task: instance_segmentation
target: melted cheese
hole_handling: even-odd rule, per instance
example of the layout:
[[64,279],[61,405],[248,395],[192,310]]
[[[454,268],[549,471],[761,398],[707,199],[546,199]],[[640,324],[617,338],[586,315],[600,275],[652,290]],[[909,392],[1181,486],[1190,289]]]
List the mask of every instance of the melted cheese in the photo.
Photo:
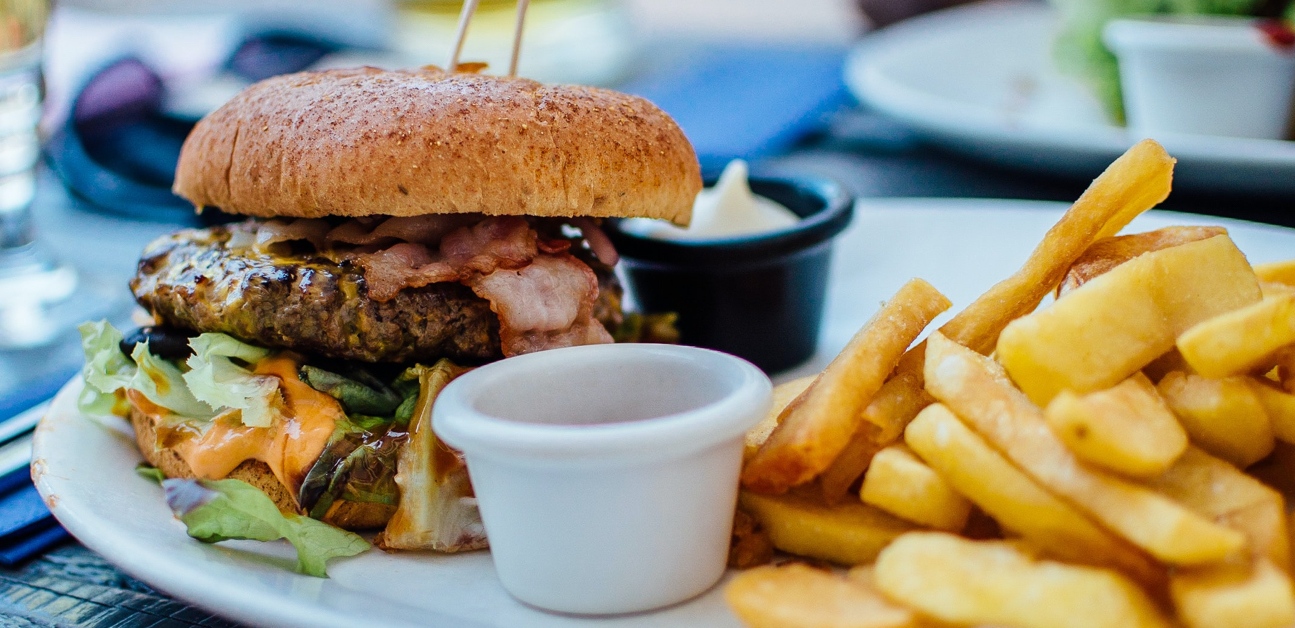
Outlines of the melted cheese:
[[[264,429],[242,425],[238,411],[226,412],[216,417],[204,432],[182,424],[158,424],[158,447],[170,447],[190,466],[197,477],[205,479],[222,479],[245,460],[259,460],[268,465],[274,475],[295,496],[306,474],[316,461],[329,441],[338,420],[344,417],[341,407],[335,399],[310,387],[298,378],[298,362],[287,355],[269,357],[256,365],[255,373],[279,377],[283,419]],[[163,410],[154,406],[143,411]]]

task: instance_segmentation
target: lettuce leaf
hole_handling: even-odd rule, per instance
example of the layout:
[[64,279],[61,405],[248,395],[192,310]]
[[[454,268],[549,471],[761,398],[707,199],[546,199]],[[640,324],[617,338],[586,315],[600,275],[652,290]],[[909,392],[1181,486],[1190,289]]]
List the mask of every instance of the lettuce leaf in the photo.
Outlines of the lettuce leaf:
[[1060,14],[1060,27],[1054,47],[1054,56],[1060,69],[1085,81],[1102,103],[1113,120],[1121,124],[1125,121],[1118,65],[1115,57],[1101,40],[1105,24],[1114,19],[1131,15],[1163,13],[1163,0],[1049,0]]
[[466,370],[443,358],[431,367],[417,366],[406,373],[417,376],[421,391],[412,417],[409,421],[407,441],[397,452],[397,471],[396,482],[400,491],[400,499],[395,512],[383,532],[379,544],[385,549],[410,549],[457,550],[465,547],[481,547],[485,545],[485,533],[475,499],[468,499],[472,494],[466,473],[455,472],[459,463],[455,456],[444,456],[445,447],[431,428],[431,408],[443,387]]
[[86,384],[77,404],[82,412],[93,415],[112,414],[118,400],[116,391],[129,385],[137,369],[134,363],[119,349],[123,335],[104,319],[96,322],[84,322],[78,328],[86,361],[81,373]]
[[101,392],[110,393],[128,385],[133,377],[136,369],[135,364],[121,350],[119,346],[124,336],[104,319],[97,322],[84,322],[78,328],[81,336],[86,362],[83,373],[87,383]]
[[119,401],[118,390],[133,389],[139,391],[151,402],[176,414],[190,418],[205,419],[214,416],[212,408],[194,398],[177,366],[150,353],[146,343],[137,344],[128,358],[121,350],[122,334],[109,323],[102,321],[84,323],[79,327],[86,363],[82,371],[86,386],[78,403],[80,409],[88,414],[99,415],[113,413]]
[[166,478],[165,474],[159,469],[145,462],[141,462],[135,466],[135,473],[141,477],[152,481],[160,485]]
[[327,577],[326,564],[330,559],[357,555],[368,550],[371,545],[358,535],[307,517],[282,513],[270,498],[258,489],[240,480],[217,480],[168,479],[162,482],[167,502],[174,513],[186,526],[189,536],[206,543],[235,539],[266,541],[287,539],[297,551],[297,571],[316,577]]
[[1245,16],[1254,15],[1263,3],[1263,0],[1166,0],[1169,13],[1191,15],[1232,15]]
[[271,351],[244,343],[224,334],[204,333],[189,340],[195,354],[186,361],[189,370],[182,378],[195,398],[215,408],[231,408],[240,410],[243,424],[252,427],[269,427],[279,415],[277,407],[279,382],[275,377],[255,374],[250,370],[235,363],[234,358],[249,365],[267,357]]
[[322,518],[337,500],[396,505],[400,494],[395,479],[399,449],[407,441],[407,435],[401,427],[387,424],[387,429],[378,432],[353,430],[341,425],[304,479],[298,494],[298,501],[311,517]]
[[216,413],[211,406],[195,398],[185,380],[179,368],[174,364],[151,353],[148,348],[148,343],[138,343],[130,355],[138,367],[127,388],[138,391],[153,403],[183,417],[198,419],[208,419],[214,417]]
[[401,395],[371,375],[357,369],[347,375],[343,375],[310,365],[303,365],[300,370],[301,378],[313,388],[333,397],[342,403],[348,415],[389,416],[399,407],[403,400]]

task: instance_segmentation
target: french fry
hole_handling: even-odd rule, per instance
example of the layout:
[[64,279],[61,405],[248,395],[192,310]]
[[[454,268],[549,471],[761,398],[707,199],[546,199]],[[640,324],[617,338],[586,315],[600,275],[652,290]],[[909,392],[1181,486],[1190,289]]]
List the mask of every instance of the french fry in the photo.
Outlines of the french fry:
[[1174,372],[1165,376],[1158,385],[1158,389],[1192,440],[1209,452],[1244,468],[1268,455],[1274,447],[1274,433],[1266,410],[1246,377],[1234,377],[1214,379]]
[[1255,556],[1268,559],[1287,570],[1290,563],[1290,547],[1286,522],[1284,500],[1281,494],[1223,460],[1210,455],[1198,448],[1190,447],[1172,467],[1163,474],[1147,482],[1149,487],[1205,517],[1242,533],[1247,537],[1251,551]]
[[1093,243],[1070,268],[1057,289],[1058,296],[1077,288],[1088,281],[1142,254],[1227,233],[1223,227],[1172,226],[1153,231],[1107,238]]
[[1283,389],[1290,393],[1295,394],[1295,349],[1279,352],[1275,359],[1277,363],[1277,380],[1281,385]]
[[1276,438],[1288,443],[1295,443],[1295,396],[1284,390],[1277,384],[1264,378],[1249,378],[1247,382],[1256,395],[1268,417],[1270,426]]
[[874,456],[861,488],[860,497],[863,502],[906,520],[935,529],[953,532],[961,531],[966,524],[972,504],[905,446],[898,444],[883,449]]
[[829,503],[838,503],[846,497],[851,486],[864,472],[874,454],[882,447],[896,441],[902,433],[908,417],[915,416],[920,410],[931,402],[931,398],[922,387],[920,373],[899,372],[887,381],[863,410],[863,424],[842,452],[819,478],[820,486],[825,500]]
[[1254,265],[1254,272],[1261,281],[1284,284],[1292,286],[1295,286],[1295,259]]
[[[1080,463],[1048,426],[1040,410],[1015,388],[997,363],[936,333],[929,338],[925,381],[929,392],[1041,485],[1087,512],[1099,522],[1162,561],[1175,565],[1194,565],[1212,563],[1236,554],[1245,547],[1245,536],[1210,521],[1150,489]],[[1071,298],[1103,279],[1098,279],[1065,298]]]
[[1277,364],[1274,359],[1279,351],[1295,342],[1295,294],[1268,297],[1248,306],[1207,319],[1186,330],[1178,337],[1176,344],[1179,351],[1196,372],[1206,377],[1217,378],[1269,370]]
[[988,353],[994,349],[1000,333],[1009,322],[1034,310],[1046,295],[1052,291],[1075,261],[1096,241],[1114,235],[1140,214],[1162,202],[1170,192],[1174,160],[1153,140],[1143,140],[1131,148],[1106,169],[1047,233],[1019,271],[993,287],[942,327],[939,331],[950,339],[981,353]]
[[850,490],[852,486],[863,474],[878,451],[879,443],[884,441],[878,435],[878,430],[873,424],[865,423],[860,425],[843,450],[826,470],[818,477],[818,485],[824,502],[832,506],[852,497]]
[[742,474],[743,485],[752,490],[775,494],[808,481],[826,469],[845,447],[859,426],[862,409],[883,384],[905,351],[931,320],[952,304],[926,281],[914,279],[901,288],[859,332],[816,380],[785,409],[776,428],[756,453],[747,462]]
[[1259,301],[1259,285],[1247,260],[1227,236],[1218,236],[1141,255],[1068,293],[1047,308],[1013,321],[1002,331],[995,354],[1015,382],[1036,404],[1045,405],[1063,389],[1083,394],[1115,385],[1171,349],[1178,335],[1199,322]]
[[863,414],[866,422],[879,427],[879,437],[887,443],[893,443],[901,437],[908,422],[893,420],[899,416],[914,416],[923,408],[934,401],[922,386],[922,374],[919,370],[915,372],[900,372],[890,379],[864,409]]
[[908,427],[905,433],[905,442],[954,488],[1008,530],[1035,544],[1050,555],[1070,562],[1117,568],[1150,588],[1157,588],[1165,582],[1166,572],[1141,550],[1093,523],[1089,517],[1047,491],[1005,458],[957,418],[943,405],[939,403],[926,407]]
[[1273,282],[1260,279],[1260,287],[1264,298],[1269,298],[1290,295],[1295,295],[1295,284]]
[[787,565],[759,567],[737,575],[724,589],[725,599],[744,624],[752,628],[919,628],[922,624],[917,613],[886,600],[881,594],[865,583],[801,564],[792,563]]
[[868,564],[866,565],[861,565],[850,568],[847,573],[847,578],[881,594],[876,588],[875,575],[875,564]]
[[1026,628],[1169,628],[1169,624],[1143,590],[1117,572],[1038,559],[1005,542],[972,541],[941,532],[917,532],[904,535],[881,552],[875,568],[875,584],[889,598],[937,619],[960,625],[999,625]]
[[792,554],[825,560],[844,565],[857,565],[873,561],[880,550],[903,533],[915,529],[914,525],[899,519],[873,507],[857,502],[830,507],[793,492],[776,496],[763,495],[743,490],[739,498],[739,507],[760,521],[776,548]]
[[1143,478],[1153,477],[1167,470],[1188,446],[1187,434],[1148,378],[1140,372],[1111,388],[1082,395],[1064,391],[1054,397],[1045,410],[1045,417],[1055,433],[1080,460],[1129,476]]
[[816,376],[811,375],[780,384],[773,389],[771,407],[765,418],[753,428],[747,432],[744,438],[744,460],[749,459],[769,437],[777,426],[783,410],[813,382]]
[[[1033,311],[1058,284],[1071,266],[1094,242],[1115,235],[1136,217],[1163,201],[1169,195],[1175,161],[1154,140],[1143,140],[1132,147],[1105,170],[1045,235],[1021,267],[1014,274],[994,285],[940,328],[941,333],[956,342],[984,354],[992,353],[1003,329],[1012,321]],[[907,351],[896,372],[896,377],[907,372],[915,377],[903,383],[909,398],[920,394],[926,347],[923,343]],[[895,404],[892,409],[903,414],[873,414],[868,420],[876,422],[885,430],[886,425],[898,425],[900,432],[924,405]]]
[[1289,517],[1284,509],[1285,503],[1284,498],[1280,500],[1259,502],[1239,509],[1219,517],[1218,522],[1230,528],[1243,532],[1256,549],[1251,553],[1256,556],[1271,560],[1284,571],[1289,571],[1291,567],[1290,557],[1291,549],[1289,530]]
[[1180,618],[1188,628],[1244,627],[1249,628],[1286,628],[1295,623],[1295,604],[1288,575],[1267,561],[1261,560],[1251,564],[1224,564],[1181,571],[1171,578],[1171,595]]

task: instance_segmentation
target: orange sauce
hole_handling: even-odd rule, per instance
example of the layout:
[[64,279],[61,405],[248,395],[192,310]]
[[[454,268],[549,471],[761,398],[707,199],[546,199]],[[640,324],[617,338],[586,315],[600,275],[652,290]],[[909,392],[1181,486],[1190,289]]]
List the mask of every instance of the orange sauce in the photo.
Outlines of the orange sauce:
[[[266,463],[276,478],[295,494],[304,478],[327,444],[343,411],[335,399],[310,387],[298,378],[298,362],[287,354],[263,359],[255,368],[256,374],[276,376],[279,380],[283,403],[281,407],[282,419],[267,428],[243,426],[239,412],[227,412],[216,417],[204,432],[184,423],[158,424],[158,446],[172,448],[190,466],[197,477],[205,479],[222,479],[244,461],[254,459]],[[143,411],[152,414],[168,412],[131,391],[131,400]]]

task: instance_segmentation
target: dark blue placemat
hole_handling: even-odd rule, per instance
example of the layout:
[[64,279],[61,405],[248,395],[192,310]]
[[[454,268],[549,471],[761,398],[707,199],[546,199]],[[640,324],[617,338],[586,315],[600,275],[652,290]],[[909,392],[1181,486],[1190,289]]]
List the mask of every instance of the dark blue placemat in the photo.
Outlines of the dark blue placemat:
[[765,46],[704,48],[680,64],[671,64],[620,87],[624,91],[649,98],[674,117],[695,147],[705,175],[717,174],[729,160],[736,158],[755,160],[784,153],[805,137],[825,129],[831,115],[854,103],[842,80],[846,49],[833,47],[773,47]]
[[33,526],[33,530],[26,534],[7,537],[0,541],[0,565],[11,567],[23,562],[72,537],[50,516],[39,525]]
[[51,398],[74,376],[80,372],[80,366],[59,369],[54,375],[44,378],[0,396],[0,422],[7,420]]
[[0,565],[10,566],[26,560],[70,537],[54,518],[33,484],[28,466],[24,466],[0,477]]
[[[24,535],[33,531],[51,516],[41,497],[29,480],[27,483],[11,493],[0,498],[0,543],[12,535]],[[22,473],[28,473],[23,468]]]
[[[30,476],[29,466],[24,468],[8,473],[0,477],[0,500],[6,499],[10,494],[15,492],[24,487],[33,485]],[[0,521],[0,534],[3,534],[4,523]]]

